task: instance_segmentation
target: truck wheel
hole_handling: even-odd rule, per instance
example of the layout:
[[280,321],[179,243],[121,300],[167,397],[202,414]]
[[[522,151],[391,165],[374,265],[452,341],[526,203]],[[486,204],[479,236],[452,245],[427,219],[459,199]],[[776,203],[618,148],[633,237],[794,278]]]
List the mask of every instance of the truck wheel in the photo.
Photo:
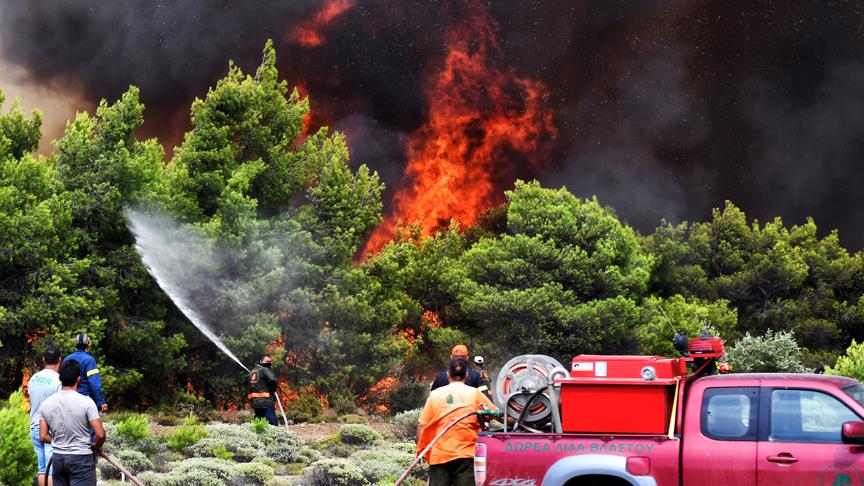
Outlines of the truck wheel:
[[633,486],[629,481],[618,477],[603,475],[587,475],[574,478],[567,481],[564,486]]

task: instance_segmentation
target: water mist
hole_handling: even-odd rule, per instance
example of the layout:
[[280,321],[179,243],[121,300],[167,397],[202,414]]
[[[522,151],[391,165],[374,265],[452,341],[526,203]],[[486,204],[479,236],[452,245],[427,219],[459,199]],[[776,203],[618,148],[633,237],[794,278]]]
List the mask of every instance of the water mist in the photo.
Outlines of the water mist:
[[126,215],[129,228],[136,240],[136,247],[148,272],[153,276],[162,290],[167,294],[182,313],[210,340],[222,351],[245,370],[250,371],[219,338],[208,325],[199,312],[194,308],[189,295],[190,286],[197,288],[212,286],[213,282],[201,281],[202,276],[195,270],[201,268],[203,262],[213,259],[212,250],[197,236],[190,231],[182,228],[176,223],[168,219],[157,215],[131,210],[127,210]]

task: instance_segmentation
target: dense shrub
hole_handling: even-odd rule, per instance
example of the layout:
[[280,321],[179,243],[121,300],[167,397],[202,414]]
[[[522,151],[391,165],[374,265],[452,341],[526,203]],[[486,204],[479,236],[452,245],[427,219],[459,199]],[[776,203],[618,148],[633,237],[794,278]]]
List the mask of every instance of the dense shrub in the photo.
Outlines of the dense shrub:
[[328,401],[331,408],[339,415],[343,415],[353,413],[356,408],[356,397],[348,388],[340,388],[328,395]]
[[37,461],[30,437],[30,428],[29,415],[23,407],[23,394],[20,390],[10,394],[7,407],[0,409],[0,484],[12,486],[29,485],[37,473]]
[[170,435],[168,443],[170,448],[177,452],[183,453],[190,446],[196,443],[203,438],[207,436],[207,432],[194,416],[190,415],[183,421],[181,426]]
[[406,452],[415,455],[416,453],[416,442],[398,442],[396,443],[386,443],[375,449],[377,450],[386,451],[386,449],[397,450],[395,451]]
[[207,420],[213,408],[207,400],[194,394],[187,393],[184,389],[184,391],[176,391],[172,405],[175,411],[180,415],[187,416],[191,414],[196,416],[201,420]]
[[369,484],[360,468],[345,459],[326,459],[316,462],[311,466],[310,481],[313,486],[360,486]]
[[266,456],[280,463],[285,464],[303,462],[302,450],[303,448],[302,442],[287,440],[285,441],[276,441],[270,444],[266,450]]
[[[120,450],[112,455],[131,473],[136,476],[145,471],[154,470],[154,464],[141,452],[134,450]],[[103,479],[121,479],[120,471],[103,459],[99,459],[97,467]]]
[[286,413],[287,417],[297,423],[310,421],[319,416],[321,412],[321,405],[317,398],[308,394],[303,394],[298,399],[291,402]]
[[733,372],[776,372],[807,373],[812,371],[804,366],[801,360],[802,352],[794,338],[794,332],[789,332],[768,330],[764,336],[753,337],[748,333],[727,350],[726,357],[733,366]]
[[410,378],[409,380],[398,385],[392,389],[388,397],[388,404],[391,411],[395,413],[421,408],[425,402],[429,392],[429,385]]
[[421,409],[416,409],[399,413],[394,416],[393,421],[395,428],[394,433],[397,438],[404,440],[416,440],[416,432]]
[[263,434],[270,425],[266,418],[256,418],[258,417],[252,419],[250,423],[253,431],[258,434]]
[[231,462],[225,460],[212,458],[191,458],[176,464],[171,471],[164,477],[168,478],[170,485],[185,486],[193,485],[198,486],[209,486],[212,484],[225,485],[227,482],[238,478],[240,474]]
[[826,366],[824,370],[825,374],[846,376],[860,381],[864,381],[864,342],[858,344],[854,339],[846,351],[846,355],[839,356],[833,367]]
[[260,455],[261,449],[258,443],[251,442],[247,439],[233,438],[223,436],[216,433],[210,432],[207,437],[203,438],[196,443],[188,447],[186,452],[189,456],[196,457],[213,457],[227,459],[232,459],[238,462],[248,462]]
[[[348,460],[358,467],[363,473],[366,480],[373,484],[380,484],[386,482],[394,482],[399,476],[411,463],[415,457],[413,454],[392,449],[374,448],[375,449],[362,450],[355,452]],[[411,473],[418,477],[426,472],[422,469],[416,469]]]
[[368,426],[359,424],[348,424],[341,427],[339,433],[339,438],[343,443],[351,445],[365,446],[372,445],[384,439],[380,433]]
[[154,471],[162,473],[169,472],[171,468],[171,463],[181,461],[184,459],[184,455],[173,450],[167,450],[167,451],[156,454],[153,460]]
[[146,416],[138,414],[134,414],[126,417],[119,421],[115,422],[117,432],[122,438],[136,440],[149,436],[149,423]]
[[273,468],[265,464],[257,462],[252,462],[235,465],[235,469],[240,473],[240,477],[235,481],[237,484],[262,486],[268,481],[274,478],[275,472]]

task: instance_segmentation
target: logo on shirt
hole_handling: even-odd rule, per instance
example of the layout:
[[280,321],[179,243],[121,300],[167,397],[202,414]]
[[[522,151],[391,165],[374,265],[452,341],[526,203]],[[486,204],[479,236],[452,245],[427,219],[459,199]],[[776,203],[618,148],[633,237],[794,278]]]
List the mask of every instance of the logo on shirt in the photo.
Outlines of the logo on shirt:
[[452,394],[448,394],[446,401],[446,403],[451,404],[453,404],[454,403],[454,399]]

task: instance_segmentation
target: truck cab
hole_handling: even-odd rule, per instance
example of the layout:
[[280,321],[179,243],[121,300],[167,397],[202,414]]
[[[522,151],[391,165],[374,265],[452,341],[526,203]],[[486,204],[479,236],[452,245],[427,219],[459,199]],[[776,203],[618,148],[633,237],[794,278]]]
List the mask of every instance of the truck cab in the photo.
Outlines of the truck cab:
[[694,382],[689,392],[683,418],[681,468],[683,484],[716,485],[747,485],[806,484],[851,485],[864,483],[864,437],[860,437],[864,422],[864,386],[849,378],[819,375],[775,374],[740,374],[704,377]]

